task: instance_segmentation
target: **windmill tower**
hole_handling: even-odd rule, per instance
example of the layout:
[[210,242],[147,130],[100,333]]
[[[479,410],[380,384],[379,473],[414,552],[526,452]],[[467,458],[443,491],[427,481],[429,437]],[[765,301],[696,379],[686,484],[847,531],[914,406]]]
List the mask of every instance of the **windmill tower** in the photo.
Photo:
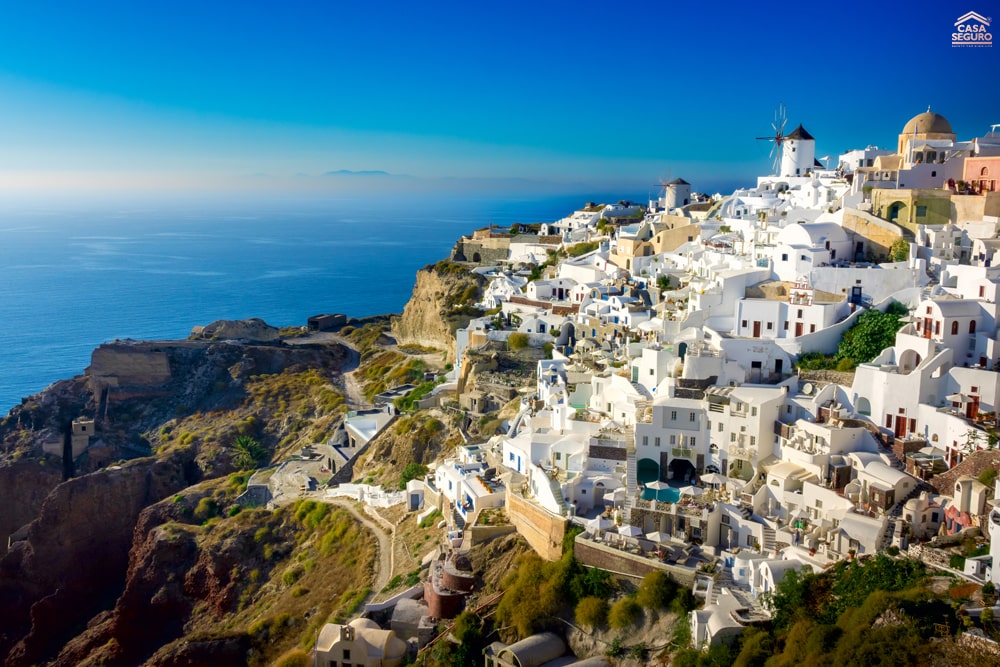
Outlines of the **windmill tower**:
[[780,177],[802,176],[814,170],[815,162],[815,139],[799,124],[797,128],[784,138],[781,160]]
[[659,183],[659,187],[663,188],[663,195],[659,202],[660,206],[667,212],[686,206],[691,203],[691,184],[679,177],[668,182],[662,181]]

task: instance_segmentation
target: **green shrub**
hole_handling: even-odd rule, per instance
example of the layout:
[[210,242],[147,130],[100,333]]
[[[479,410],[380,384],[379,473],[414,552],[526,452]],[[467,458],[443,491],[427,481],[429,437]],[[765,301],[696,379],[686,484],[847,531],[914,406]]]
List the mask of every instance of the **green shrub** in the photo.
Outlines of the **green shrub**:
[[577,625],[586,626],[596,629],[604,626],[607,621],[609,608],[606,600],[598,597],[584,597],[577,605],[575,609],[575,617]]
[[508,338],[508,348],[512,351],[518,351],[527,348],[529,345],[529,338],[527,334],[519,332],[513,332]]
[[642,616],[642,608],[633,597],[629,596],[620,599],[613,604],[610,609],[608,615],[608,622],[611,627],[615,629],[625,629],[634,626]]
[[307,652],[301,649],[292,649],[281,655],[273,664],[273,667],[308,667],[310,663],[309,657]]
[[657,570],[647,574],[639,585],[635,601],[644,608],[652,610],[658,610],[666,608],[674,598],[678,588],[667,573]]
[[202,497],[199,501],[194,511],[193,515],[196,520],[203,523],[218,515],[219,508],[215,500],[210,497]]

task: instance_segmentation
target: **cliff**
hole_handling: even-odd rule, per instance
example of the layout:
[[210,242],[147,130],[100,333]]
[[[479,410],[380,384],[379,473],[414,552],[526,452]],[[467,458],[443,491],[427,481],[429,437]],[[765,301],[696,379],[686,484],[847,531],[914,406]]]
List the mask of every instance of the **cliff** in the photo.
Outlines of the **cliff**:
[[415,287],[402,315],[393,322],[393,333],[399,343],[424,346],[444,350],[447,360],[454,361],[455,349],[454,335],[456,330],[467,326],[471,318],[482,314],[470,306],[480,298],[485,280],[462,265],[450,262],[440,262],[424,268],[417,273]]

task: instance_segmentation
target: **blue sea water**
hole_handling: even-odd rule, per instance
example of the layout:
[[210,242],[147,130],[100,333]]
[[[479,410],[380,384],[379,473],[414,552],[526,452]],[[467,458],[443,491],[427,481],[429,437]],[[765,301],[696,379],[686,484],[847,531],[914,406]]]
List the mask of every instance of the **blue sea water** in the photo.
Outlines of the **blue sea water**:
[[258,317],[276,326],[304,324],[308,315],[340,311],[356,317],[401,311],[411,293],[417,269],[447,256],[457,237],[492,222],[499,225],[559,219],[587,200],[582,196],[569,196],[532,200],[441,199],[418,202],[326,201],[133,208],[98,207],[0,212],[0,414],[55,381],[83,373],[97,344],[118,338],[171,339],[186,337],[194,326],[217,320]]

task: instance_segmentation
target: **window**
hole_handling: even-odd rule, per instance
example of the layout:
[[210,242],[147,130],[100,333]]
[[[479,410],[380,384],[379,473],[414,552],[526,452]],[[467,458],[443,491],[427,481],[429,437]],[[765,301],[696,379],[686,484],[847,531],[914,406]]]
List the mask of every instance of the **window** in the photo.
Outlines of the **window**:
[[985,296],[985,286],[980,286],[979,289],[979,297],[982,298]]
[[815,505],[817,509],[822,509],[823,507],[823,505],[822,500],[817,499],[815,502]]
[[803,261],[807,261],[808,259],[809,258],[805,255],[801,255],[800,258]]
[[974,320],[970,320],[969,325],[969,334],[975,334],[976,330],[976,321]]
[[562,457],[561,454],[561,452],[556,452],[555,455],[555,459],[556,461],[560,461]]
[[767,322],[766,325],[766,329],[768,330],[772,330],[773,328],[773,323],[771,322]]
[[651,368],[650,370],[649,368],[649,375],[651,376],[655,375],[655,370]]
[[941,322],[939,321],[935,321],[934,324],[934,333],[939,336],[941,327]]
[[660,437],[658,436],[654,438],[654,445],[655,447],[659,447],[661,443],[660,442]]
[[343,658],[344,660],[348,660],[351,658],[350,651],[349,649],[343,649]]
[[696,439],[695,437],[691,437],[689,441],[689,447],[693,448],[696,447]]
[[721,522],[726,525],[730,525],[730,519],[729,515],[723,515],[721,518]]
[[788,325],[788,321],[786,319],[783,324],[783,329],[787,331],[789,327]]
[[757,407],[752,407],[751,410],[751,416],[755,417],[758,413],[758,411]]
[[676,435],[671,435],[669,439],[670,445],[675,445],[676,443]]
[[735,432],[731,432],[730,435],[730,441],[735,443],[737,436]]
[[676,410],[672,410],[670,414],[670,420],[672,421],[676,421],[677,417],[677,412]]
[[801,309],[797,309],[797,316],[800,320],[803,316],[803,310]]
[[695,422],[696,420],[696,413],[692,412],[689,415],[689,421],[691,422]]
[[513,461],[515,460],[515,456],[514,453],[509,453],[509,461]]
[[741,326],[744,328],[745,328],[749,325],[748,324],[747,320],[742,320]]
[[720,422],[718,425],[718,432],[722,432],[723,430],[724,424]]
[[746,540],[746,546],[751,547],[754,545],[755,539],[753,535],[752,534],[748,534]]
[[642,445],[644,446],[648,446],[648,436],[646,436],[644,435],[642,439]]
[[811,324],[810,327],[810,333],[812,333],[816,331],[816,326],[815,324]]
[[917,217],[926,217],[927,210],[926,206],[917,205],[919,206],[916,206],[916,213]]
[[951,330],[951,334],[953,335],[957,335],[959,326],[957,321],[953,321],[952,323]]
[[756,444],[756,440],[755,436],[750,436],[750,446],[755,446]]
[[783,253],[781,256],[781,260],[784,261],[788,261],[788,255],[787,253]]

